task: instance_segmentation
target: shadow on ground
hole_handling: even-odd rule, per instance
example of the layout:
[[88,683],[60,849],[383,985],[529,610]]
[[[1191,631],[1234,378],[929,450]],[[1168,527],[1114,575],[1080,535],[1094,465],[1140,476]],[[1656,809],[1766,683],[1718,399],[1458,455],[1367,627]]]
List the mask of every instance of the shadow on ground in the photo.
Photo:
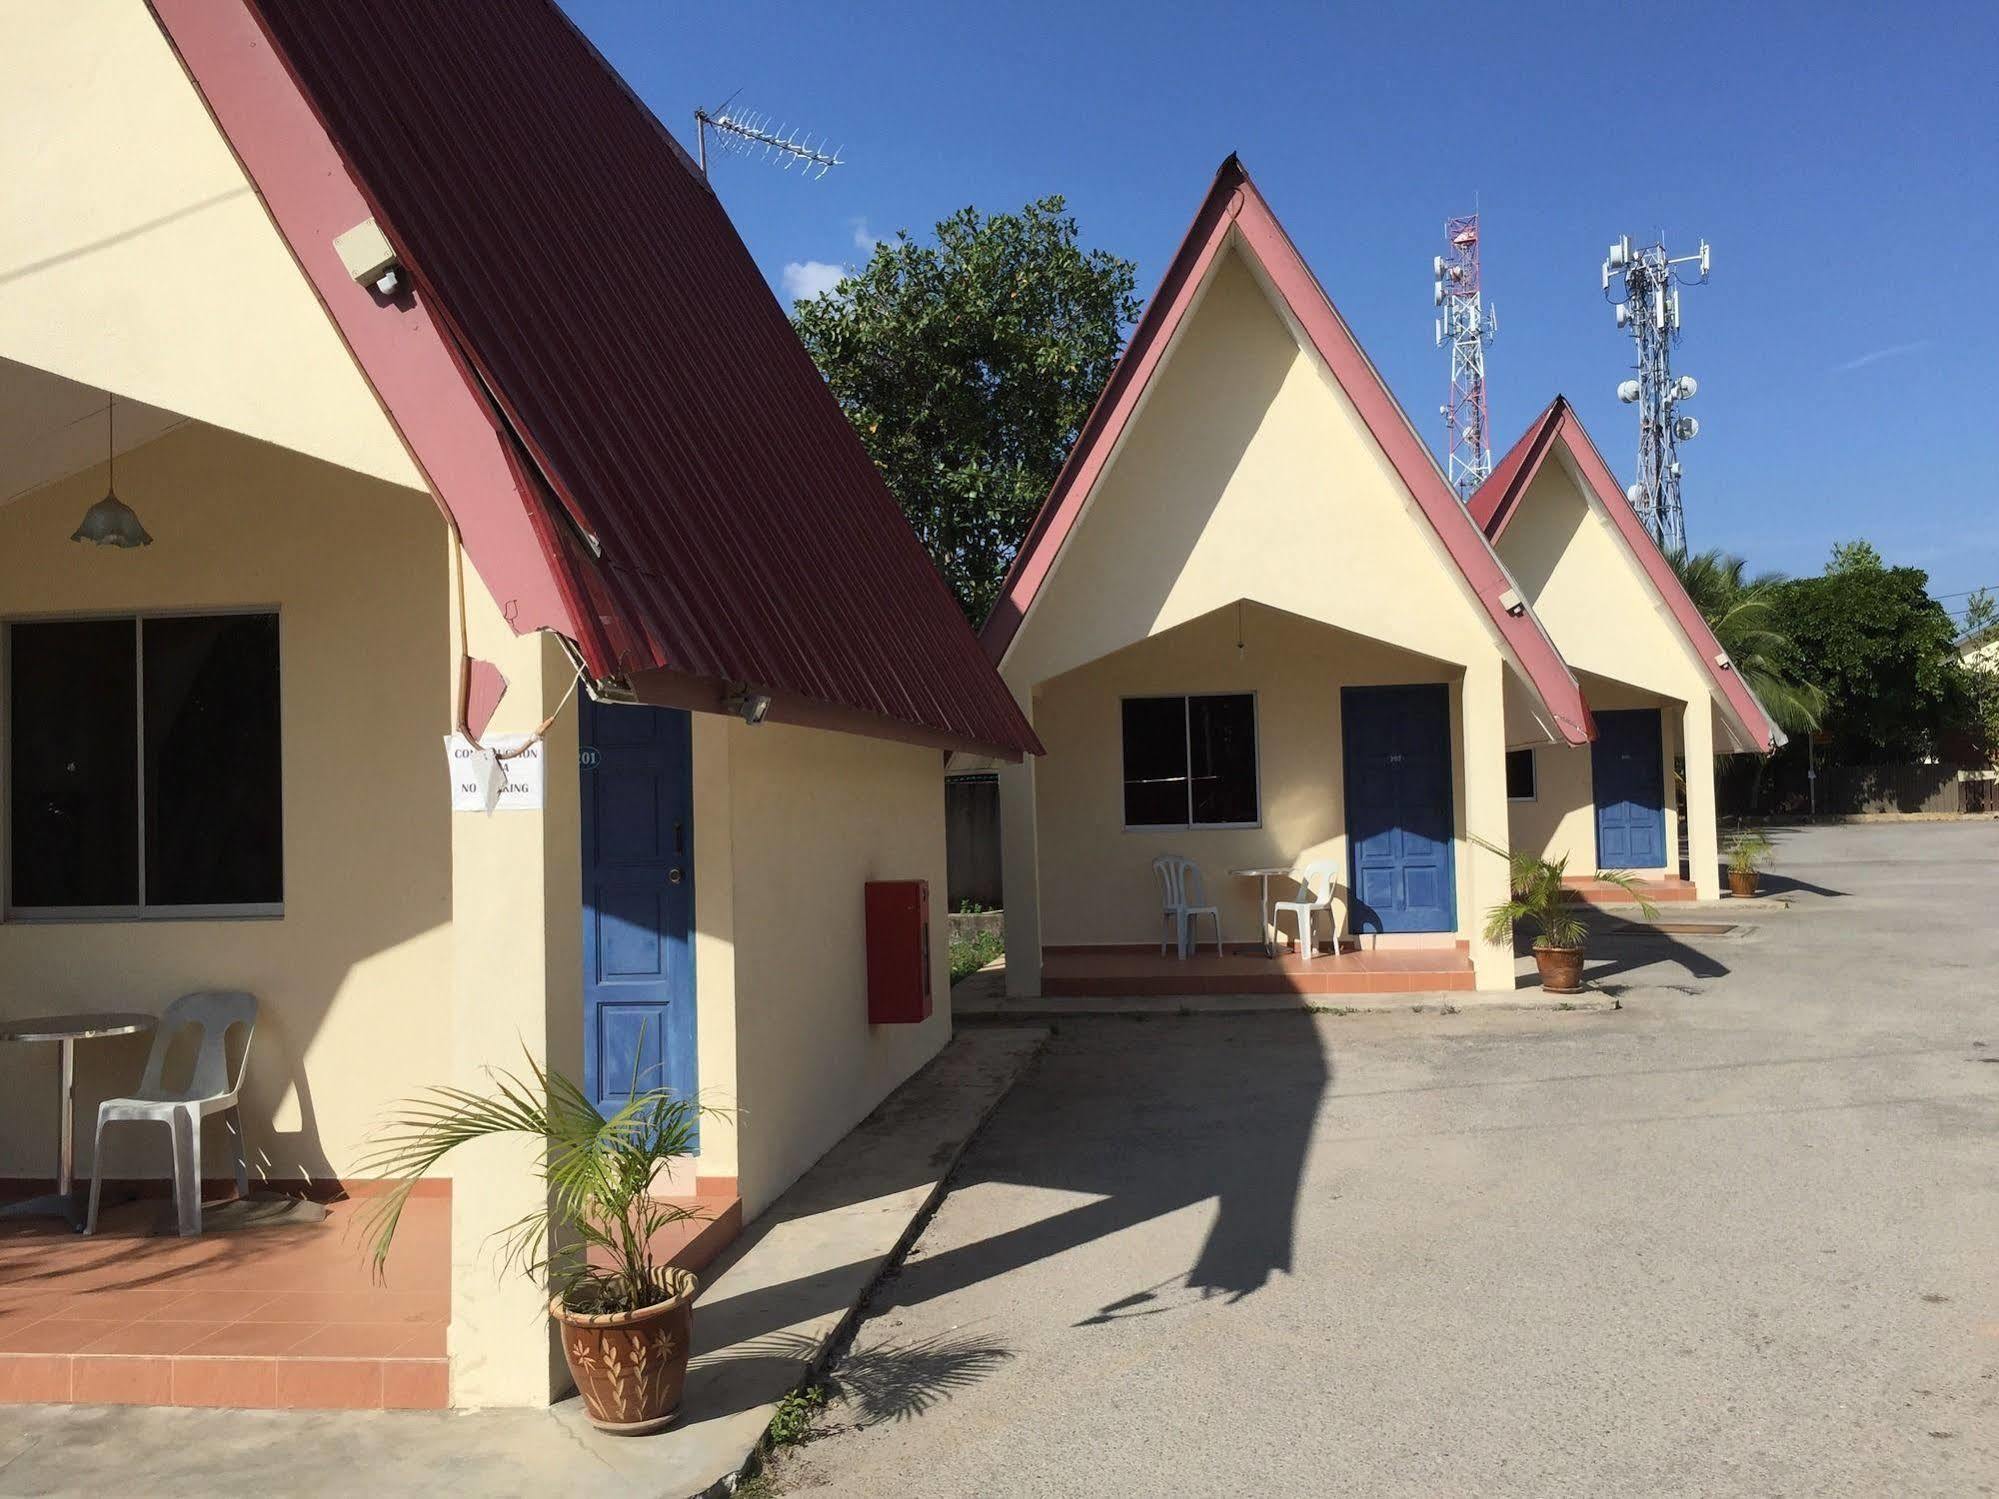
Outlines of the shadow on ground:
[[[1140,1286],[1104,1305],[1087,1323],[1172,1310],[1167,1285],[1234,1303],[1254,1294],[1276,1273],[1291,1271],[1295,1211],[1313,1121],[1334,1072],[1311,1015],[1300,1013],[1088,1025],[1069,1031],[1007,1099],[956,1187],[996,1181],[1089,1196],[1092,1200],[988,1238],[909,1261],[886,1283],[878,1299],[884,1307],[923,1302],[1207,1200],[1216,1202],[1217,1218],[1186,1276],[1160,1285]],[[1147,1044],[1153,1025],[1204,1030],[1200,1046]],[[1217,1116],[1236,1119],[1241,1128],[1213,1129]],[[1124,1102],[1121,1108],[1104,1108],[1107,1090]],[[1040,1143],[1053,1139],[1064,1143],[1053,1153]]]

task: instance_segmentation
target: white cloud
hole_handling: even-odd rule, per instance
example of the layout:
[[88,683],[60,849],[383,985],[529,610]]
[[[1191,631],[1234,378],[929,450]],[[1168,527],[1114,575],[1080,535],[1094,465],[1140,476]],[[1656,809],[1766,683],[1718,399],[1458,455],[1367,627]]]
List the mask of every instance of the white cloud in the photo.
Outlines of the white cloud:
[[1918,352],[1928,348],[1934,343],[1933,339],[1925,338],[1876,349],[1832,366],[1830,373],[1844,373],[1859,369],[1883,360]]
[[838,264],[810,260],[788,262],[781,269],[781,281],[786,297],[793,301],[809,299],[832,291],[846,274],[846,269]]
[[865,217],[853,220],[853,244],[865,255],[871,255],[874,249],[881,241],[879,237],[872,236]]

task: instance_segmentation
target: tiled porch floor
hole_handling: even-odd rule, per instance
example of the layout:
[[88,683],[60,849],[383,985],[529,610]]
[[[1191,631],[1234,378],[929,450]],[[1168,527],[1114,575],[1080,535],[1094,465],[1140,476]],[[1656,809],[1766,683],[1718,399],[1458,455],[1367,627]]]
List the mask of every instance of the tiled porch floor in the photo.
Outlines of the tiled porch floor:
[[1043,954],[1042,991],[1048,997],[1092,997],[1125,995],[1268,994],[1333,995],[1468,991],[1475,986],[1469,953],[1456,946],[1322,953],[1309,960],[1282,948],[1276,958],[1265,957],[1260,948],[1233,948],[1218,956],[1212,949],[1186,959],[1138,948],[1048,949]]
[[[55,1220],[0,1221],[0,1403],[60,1402],[306,1409],[439,1409],[450,1404],[446,1338],[450,1312],[451,1211],[448,1194],[413,1197],[405,1208],[384,1282],[373,1281],[362,1224],[366,1199],[333,1201],[323,1223],[251,1228],[186,1239],[153,1235],[171,1203],[152,1197],[106,1209],[97,1237],[80,1237]],[[676,1199],[699,1209],[702,1220],[664,1229],[655,1247],[675,1263],[698,1273],[741,1231],[741,1206],[731,1178],[698,1183],[698,1197]]]
[[405,1212],[384,1284],[373,1283],[358,1218],[364,1202],[330,1203],[325,1223],[248,1229],[187,1239],[151,1236],[154,1223],[171,1205],[147,1198],[106,1211],[97,1237],[77,1237],[55,1220],[11,1222],[0,1228],[0,1402],[56,1402],[297,1408],[441,1408],[448,1403],[446,1336],[449,1316],[450,1201],[440,1196],[412,1199]]

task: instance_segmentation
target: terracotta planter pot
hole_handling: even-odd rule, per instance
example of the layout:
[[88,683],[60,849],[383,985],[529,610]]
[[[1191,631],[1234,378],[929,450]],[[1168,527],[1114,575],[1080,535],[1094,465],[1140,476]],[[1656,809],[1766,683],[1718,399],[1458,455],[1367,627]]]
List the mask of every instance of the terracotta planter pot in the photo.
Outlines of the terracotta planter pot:
[[1731,894],[1736,897],[1754,897],[1759,891],[1759,873],[1755,869],[1743,870],[1729,869],[1728,878]]
[[1568,994],[1580,992],[1582,987],[1583,951],[1579,948],[1562,948],[1536,946],[1534,954],[1544,990],[1551,993]]
[[635,1312],[580,1314],[565,1309],[559,1297],[551,1301],[550,1312],[559,1325],[566,1362],[593,1424],[609,1434],[639,1436],[663,1430],[677,1417],[689,1360],[692,1300],[698,1283],[690,1273],[670,1267],[660,1273],[661,1283],[674,1292],[668,1300]]

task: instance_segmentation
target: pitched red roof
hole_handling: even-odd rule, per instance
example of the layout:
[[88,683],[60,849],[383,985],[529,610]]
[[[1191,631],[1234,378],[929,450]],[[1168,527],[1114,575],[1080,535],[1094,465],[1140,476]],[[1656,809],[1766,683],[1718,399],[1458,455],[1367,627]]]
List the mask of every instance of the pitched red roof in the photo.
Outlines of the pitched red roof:
[[1224,160],[1203,203],[1009,570],[981,637],[992,659],[1001,661],[1195,298],[1210,266],[1230,243],[1258,265],[1357,412],[1484,609],[1500,641],[1563,737],[1576,745],[1590,741],[1595,729],[1577,682],[1530,608],[1511,613],[1500,596],[1515,591],[1513,581],[1449,487],[1421,440],[1236,156]]
[[1744,742],[1767,752],[1784,743],[1786,738],[1737,671],[1720,665],[1725,653],[1671,566],[1643,524],[1566,398],[1558,394],[1509,450],[1469,501],[1470,514],[1495,544],[1511,522],[1547,456],[1559,445],[1569,456],[1612,522],[1612,528],[1653,586],[1708,675]]
[[[473,562],[520,629],[550,627],[573,639],[593,676],[630,679],[644,697],[710,706],[725,683],[773,693],[772,716],[1014,756],[1040,747],[792,330],[714,194],[669,135],[550,0],[152,0],[157,17],[465,541]],[[354,286],[328,252],[331,235],[372,214],[394,248],[415,296],[391,305]]]

